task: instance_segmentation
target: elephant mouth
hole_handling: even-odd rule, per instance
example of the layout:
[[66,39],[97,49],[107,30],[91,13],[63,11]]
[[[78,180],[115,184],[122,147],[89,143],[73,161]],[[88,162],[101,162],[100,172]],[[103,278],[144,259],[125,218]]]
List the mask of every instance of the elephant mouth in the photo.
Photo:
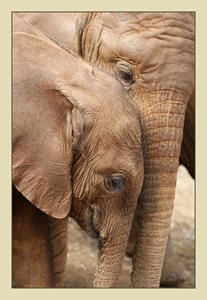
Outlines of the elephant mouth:
[[100,238],[100,234],[99,231],[97,231],[93,223],[93,219],[92,217],[91,224],[91,230],[92,228],[91,232],[91,234],[92,232],[91,237],[95,239],[99,239]]
[[[100,238],[100,234],[95,225],[94,224],[94,209],[93,209],[88,205],[82,202],[84,201],[79,201],[75,200],[71,208],[70,215],[72,218],[76,220],[76,221],[79,225],[90,237],[94,239],[98,239]],[[76,205],[77,203],[77,207]]]
[[75,218],[77,222],[82,229],[87,232],[87,234],[93,239],[97,239],[98,241],[100,237],[100,233],[96,230],[94,225],[93,222],[93,214],[91,214],[91,217],[86,220],[83,220]]

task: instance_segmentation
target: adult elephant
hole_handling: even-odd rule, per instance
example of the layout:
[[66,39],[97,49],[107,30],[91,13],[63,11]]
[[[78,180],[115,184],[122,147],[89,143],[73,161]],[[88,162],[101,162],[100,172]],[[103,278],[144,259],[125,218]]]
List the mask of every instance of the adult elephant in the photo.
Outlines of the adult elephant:
[[[120,80],[131,96],[136,99],[140,109],[141,126],[144,157],[144,168],[145,176],[141,194],[139,198],[135,223],[137,228],[137,236],[135,250],[133,257],[133,265],[132,280],[134,287],[159,287],[162,265],[166,246],[173,206],[177,172],[183,135],[184,122],[186,107],[194,87],[194,18],[192,13],[98,13],[28,14],[23,14],[23,18],[37,27],[66,48],[72,50],[80,55],[87,61],[107,71]],[[184,140],[181,161],[185,163],[194,161],[193,152],[187,153],[188,144],[184,141],[189,139],[184,136]],[[191,175],[195,171],[192,166]]]

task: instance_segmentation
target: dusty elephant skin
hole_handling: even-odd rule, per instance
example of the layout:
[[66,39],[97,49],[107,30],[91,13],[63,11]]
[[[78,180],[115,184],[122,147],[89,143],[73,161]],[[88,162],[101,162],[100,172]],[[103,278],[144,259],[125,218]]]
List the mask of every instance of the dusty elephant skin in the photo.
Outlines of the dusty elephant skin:
[[129,99],[127,93],[119,82],[109,75],[90,66],[80,58],[63,49],[52,41],[39,35],[38,31],[20,22],[14,18],[13,49],[13,211],[13,274],[16,287],[62,287],[66,253],[67,219],[68,214],[78,221],[90,236],[97,238],[99,245],[99,260],[94,285],[96,287],[113,287],[119,276],[137,201],[143,180],[143,161],[141,147],[141,136],[139,122],[139,111],[134,101]]
[[[190,172],[194,177],[194,136],[192,132],[194,128],[193,116],[194,108],[193,90],[194,86],[194,18],[192,13],[185,13],[51,13],[34,13],[21,15],[25,21],[33,24],[39,29],[58,43],[80,55],[87,61],[110,73],[120,81],[128,91],[132,98],[136,99],[141,113],[141,128],[143,136],[144,158],[144,168],[145,176],[141,194],[138,203],[136,218],[133,223],[131,237],[136,236],[136,244],[133,259],[133,268],[132,279],[134,287],[159,287],[161,271],[165,250],[173,204],[177,169],[179,160],[188,167]],[[180,157],[180,151],[184,129],[184,136]],[[189,105],[186,111],[186,106],[190,97]],[[184,127],[185,110],[187,114]]]

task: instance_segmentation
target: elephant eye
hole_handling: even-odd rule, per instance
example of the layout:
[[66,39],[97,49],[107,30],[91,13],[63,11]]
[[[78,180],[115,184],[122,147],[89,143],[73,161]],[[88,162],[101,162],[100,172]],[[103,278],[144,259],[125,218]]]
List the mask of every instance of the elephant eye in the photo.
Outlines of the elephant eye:
[[122,83],[122,84],[126,86],[130,86],[131,84],[135,82],[133,72],[129,67],[121,63],[117,63],[115,70],[118,78]]
[[124,176],[121,174],[113,174],[111,175],[106,177],[104,181],[106,189],[111,192],[115,192],[120,191],[124,188],[125,180]]

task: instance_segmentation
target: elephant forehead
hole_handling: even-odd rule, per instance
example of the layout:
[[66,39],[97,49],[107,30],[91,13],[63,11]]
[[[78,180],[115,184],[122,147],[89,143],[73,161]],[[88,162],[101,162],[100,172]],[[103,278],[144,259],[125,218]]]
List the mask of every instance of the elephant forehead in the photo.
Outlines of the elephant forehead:
[[128,14],[124,13],[99,14],[93,21],[91,27],[88,31],[88,37],[90,44],[94,44],[95,53],[91,59],[95,61],[106,68],[113,67],[116,62],[120,60],[125,61],[133,65],[138,78],[141,78],[142,86],[146,85],[146,89],[158,89],[162,88],[169,89],[179,89],[190,93],[194,80],[194,27],[193,18],[190,14],[184,13],[177,14],[159,13],[152,14],[132,13]]
[[121,171],[127,176],[131,176],[134,178],[139,175],[141,171],[142,159],[142,153],[140,147],[139,150],[134,146],[133,150],[132,148],[127,146],[127,141],[122,140],[122,145],[118,144],[114,147],[114,145],[111,145],[105,148],[104,147],[104,151],[101,151],[99,155],[99,159],[97,162],[96,167],[96,171],[97,173],[106,174],[110,174],[115,173]]
[[94,23],[101,25],[101,26],[115,31],[121,35],[123,34],[136,32],[137,33],[149,33],[150,31],[150,36],[156,35],[160,32],[172,35],[187,37],[193,39],[194,37],[194,17],[189,13],[167,13],[162,13],[101,13],[94,19]]
[[92,22],[89,32],[97,41],[100,44],[99,51],[103,52],[104,56],[110,56],[112,53],[122,58],[126,57],[133,62],[137,63],[142,62],[147,62],[151,56],[158,52],[169,53],[173,48],[173,53],[182,51],[193,52],[194,47],[193,43],[194,39],[194,27],[193,18],[186,13],[175,14],[163,13],[109,13],[104,14],[99,14],[96,19]]

